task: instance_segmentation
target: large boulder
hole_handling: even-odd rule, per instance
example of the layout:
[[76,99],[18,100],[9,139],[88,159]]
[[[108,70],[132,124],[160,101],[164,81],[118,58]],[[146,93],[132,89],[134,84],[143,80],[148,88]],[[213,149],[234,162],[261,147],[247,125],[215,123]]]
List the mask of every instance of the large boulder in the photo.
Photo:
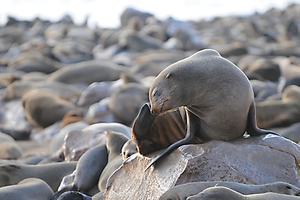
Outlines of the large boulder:
[[255,137],[228,142],[220,141],[212,141],[202,144],[182,146],[165,158],[157,165],[145,171],[146,166],[151,162],[149,158],[138,156],[131,161],[126,163],[110,177],[105,195],[105,200],[120,199],[118,200],[133,199],[157,200],[162,194],[173,186],[189,182],[206,181],[230,181],[251,184],[261,184],[279,181],[284,181],[299,186],[300,184],[300,178],[298,174],[300,157],[300,146],[285,138],[272,135],[265,135],[267,136]]

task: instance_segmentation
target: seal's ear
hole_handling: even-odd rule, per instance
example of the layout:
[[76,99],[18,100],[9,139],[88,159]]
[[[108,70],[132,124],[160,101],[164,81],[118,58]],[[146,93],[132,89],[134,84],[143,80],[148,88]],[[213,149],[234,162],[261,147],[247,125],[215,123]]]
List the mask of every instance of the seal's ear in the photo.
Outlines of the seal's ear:
[[137,139],[145,135],[147,135],[147,132],[150,130],[153,123],[155,117],[152,115],[150,110],[149,103],[145,103],[141,108],[133,124],[133,125],[132,129],[133,133]]

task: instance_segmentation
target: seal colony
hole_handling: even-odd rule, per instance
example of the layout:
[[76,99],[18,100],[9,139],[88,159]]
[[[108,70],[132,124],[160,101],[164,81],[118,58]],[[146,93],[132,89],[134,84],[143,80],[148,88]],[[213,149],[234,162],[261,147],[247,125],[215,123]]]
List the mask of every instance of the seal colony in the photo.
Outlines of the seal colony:
[[116,28],[88,27],[88,19],[82,24],[75,24],[69,15],[54,22],[38,18],[30,21],[9,17],[6,24],[0,26],[0,199],[12,200],[16,199],[63,200],[81,199],[108,200],[205,199],[299,199],[300,189],[299,163],[300,157],[299,137],[300,109],[300,48],[299,5],[293,4],[283,10],[275,9],[243,17],[230,16],[192,22],[182,21],[172,18],[161,20],[149,13],[130,8],[126,9],[120,17],[121,26]]

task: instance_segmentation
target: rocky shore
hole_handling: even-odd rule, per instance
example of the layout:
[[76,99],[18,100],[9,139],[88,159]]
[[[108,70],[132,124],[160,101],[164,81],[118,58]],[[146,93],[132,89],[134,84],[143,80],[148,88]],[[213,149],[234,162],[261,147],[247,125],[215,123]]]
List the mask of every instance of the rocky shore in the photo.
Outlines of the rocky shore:
[[[192,21],[182,21],[171,18],[162,21],[152,14],[131,8],[124,10],[120,17],[120,28],[87,27],[87,21],[82,24],[75,24],[70,16],[66,15],[61,20],[54,22],[38,18],[28,21],[9,17],[6,24],[0,27],[0,200],[70,200],[74,199],[91,200],[124,200],[131,199],[138,200],[197,199],[201,200],[222,199],[228,200],[237,199],[269,200],[278,199],[287,200],[300,199],[300,179],[299,174],[300,152],[300,60],[300,5],[292,4],[283,10],[271,9],[263,13],[257,13],[247,16],[216,17],[210,20]],[[142,106],[149,101],[149,91],[160,72],[177,61],[184,59],[203,49],[213,49],[240,68],[248,78],[253,89],[256,111],[256,119],[258,127],[276,132],[278,135],[268,134],[256,137],[242,137],[231,141],[213,140],[202,143],[188,144],[178,148],[159,163],[145,170],[152,158],[161,152],[157,151],[144,155],[136,144],[132,126]],[[214,88],[214,83],[208,86],[200,86],[204,88]],[[217,77],[224,76],[221,72],[213,75]],[[215,89],[210,89],[209,93],[215,93]],[[219,117],[230,118],[233,116],[223,116]]]

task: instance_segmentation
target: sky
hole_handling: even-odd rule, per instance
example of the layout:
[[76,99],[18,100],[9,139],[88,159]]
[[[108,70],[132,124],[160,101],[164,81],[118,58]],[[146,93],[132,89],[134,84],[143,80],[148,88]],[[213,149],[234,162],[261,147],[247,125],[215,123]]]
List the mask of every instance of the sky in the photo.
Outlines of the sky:
[[8,14],[23,19],[31,19],[38,16],[45,19],[56,20],[60,18],[67,13],[71,15],[75,21],[79,23],[84,21],[85,17],[89,14],[89,24],[92,26],[96,24],[102,27],[115,27],[119,25],[119,17],[122,11],[127,7],[131,7],[152,13],[160,19],[164,19],[170,16],[183,20],[196,20],[204,18],[209,18],[214,16],[235,15],[241,15],[250,14],[256,11],[262,12],[272,7],[283,8],[287,5],[292,2],[300,3],[300,0],[1,0],[0,11],[0,23],[4,23]]

